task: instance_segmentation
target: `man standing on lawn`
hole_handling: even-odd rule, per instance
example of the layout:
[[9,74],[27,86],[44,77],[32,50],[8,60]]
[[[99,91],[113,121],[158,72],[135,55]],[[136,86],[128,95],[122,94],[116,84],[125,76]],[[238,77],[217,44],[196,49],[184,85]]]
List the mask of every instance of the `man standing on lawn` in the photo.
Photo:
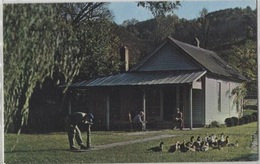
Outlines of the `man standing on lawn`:
[[[93,123],[94,116],[90,113],[76,112],[67,116],[66,120],[68,132],[68,136],[69,144],[71,150],[77,150],[77,149],[74,144],[74,138],[76,138],[76,140],[81,149],[87,149],[91,147],[91,137],[90,139],[91,131],[91,126]],[[81,132],[79,128],[77,126],[81,124],[86,125],[87,127],[87,142],[86,146],[84,145],[82,141]]]

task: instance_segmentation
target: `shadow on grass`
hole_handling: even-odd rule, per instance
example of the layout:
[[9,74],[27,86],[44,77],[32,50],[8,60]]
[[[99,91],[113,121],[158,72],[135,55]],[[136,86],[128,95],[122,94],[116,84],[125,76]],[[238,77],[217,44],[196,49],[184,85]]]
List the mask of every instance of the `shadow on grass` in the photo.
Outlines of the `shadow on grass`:
[[245,155],[240,157],[229,160],[230,161],[258,161],[259,159],[258,154],[254,153],[254,154]]
[[69,149],[48,149],[44,150],[45,149],[41,150],[18,150],[8,151],[4,151],[4,153],[9,153],[7,154],[15,153],[19,153],[30,152],[34,153],[33,152],[37,153],[38,152],[44,152],[59,151],[72,151]]

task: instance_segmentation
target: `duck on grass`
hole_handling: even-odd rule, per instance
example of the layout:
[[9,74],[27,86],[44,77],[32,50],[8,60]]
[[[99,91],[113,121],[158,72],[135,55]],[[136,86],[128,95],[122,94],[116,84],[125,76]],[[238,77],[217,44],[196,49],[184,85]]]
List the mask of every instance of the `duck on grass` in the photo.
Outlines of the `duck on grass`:
[[[225,147],[237,147],[239,142],[237,141],[234,142],[236,143],[230,143],[229,138],[229,136],[225,136],[224,133],[222,133],[219,138],[219,140],[216,134],[207,135],[204,137],[198,136],[195,142],[194,139],[196,137],[192,136],[190,137],[190,141],[187,141],[187,143],[184,139],[183,142],[176,141],[173,145],[170,145],[168,150],[166,152],[173,153],[177,151],[182,152],[184,153],[189,151],[194,152],[205,152],[210,150],[210,149],[214,150],[215,149],[220,150],[224,148]],[[166,151],[164,147],[164,142],[162,141],[160,141],[159,145],[147,149],[147,150],[155,152],[162,152]]]

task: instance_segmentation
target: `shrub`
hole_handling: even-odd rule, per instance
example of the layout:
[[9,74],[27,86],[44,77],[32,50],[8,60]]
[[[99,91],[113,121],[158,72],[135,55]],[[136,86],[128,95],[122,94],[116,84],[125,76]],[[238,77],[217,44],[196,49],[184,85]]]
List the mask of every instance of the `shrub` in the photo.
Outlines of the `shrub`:
[[231,127],[234,126],[234,122],[232,118],[226,118],[225,121],[225,123],[227,127]]
[[251,118],[250,115],[246,115],[242,117],[245,119],[245,123],[250,123],[251,122]]
[[255,116],[251,114],[250,116],[251,120],[251,122],[254,122],[255,120]]
[[220,127],[220,126],[219,122],[215,121],[212,121],[210,125],[210,127]]
[[248,119],[244,116],[240,117],[244,120],[244,123],[242,124],[247,124],[248,123]]
[[234,124],[234,126],[237,126],[238,124],[238,118],[236,117],[232,117]]
[[253,120],[253,119],[251,115],[247,115],[246,117],[248,117],[249,123],[254,121]]
[[250,118],[246,115],[242,117],[240,117],[244,119],[244,124],[246,124],[250,122]]
[[258,114],[259,113],[255,112],[251,114],[254,115],[256,118],[256,122],[258,118]]
[[245,124],[245,120],[242,116],[240,119],[239,117],[239,125],[241,125]]
[[257,120],[256,116],[252,114],[251,117],[252,117],[252,121],[257,121]]

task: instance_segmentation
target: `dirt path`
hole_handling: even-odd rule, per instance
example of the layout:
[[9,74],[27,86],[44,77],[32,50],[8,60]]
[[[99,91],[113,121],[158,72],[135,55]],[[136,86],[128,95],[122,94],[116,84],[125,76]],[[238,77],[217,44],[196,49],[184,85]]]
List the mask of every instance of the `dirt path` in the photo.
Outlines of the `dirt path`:
[[177,135],[170,135],[166,134],[164,135],[160,135],[152,137],[140,139],[127,141],[123,142],[119,142],[105,145],[94,146],[96,147],[92,148],[90,149],[92,150],[100,150],[114,147],[119,146],[125,145],[138,143],[150,141],[155,140],[161,139],[168,138],[176,136]]
[[[94,146],[93,148],[89,149],[90,150],[99,150],[111,148],[113,147],[126,145],[138,143],[147,142],[149,141],[162,139],[167,138],[174,137],[178,135],[162,134],[164,135],[158,135],[153,137],[149,137],[141,139],[127,141],[114,143],[103,145]],[[142,131],[140,132],[129,133],[126,135],[141,135],[149,133],[155,133],[155,131]],[[186,130],[191,130],[189,129],[183,129]],[[80,149],[77,151],[81,151]],[[83,151],[87,151],[89,150],[85,150]],[[197,127],[196,129],[198,129]]]

